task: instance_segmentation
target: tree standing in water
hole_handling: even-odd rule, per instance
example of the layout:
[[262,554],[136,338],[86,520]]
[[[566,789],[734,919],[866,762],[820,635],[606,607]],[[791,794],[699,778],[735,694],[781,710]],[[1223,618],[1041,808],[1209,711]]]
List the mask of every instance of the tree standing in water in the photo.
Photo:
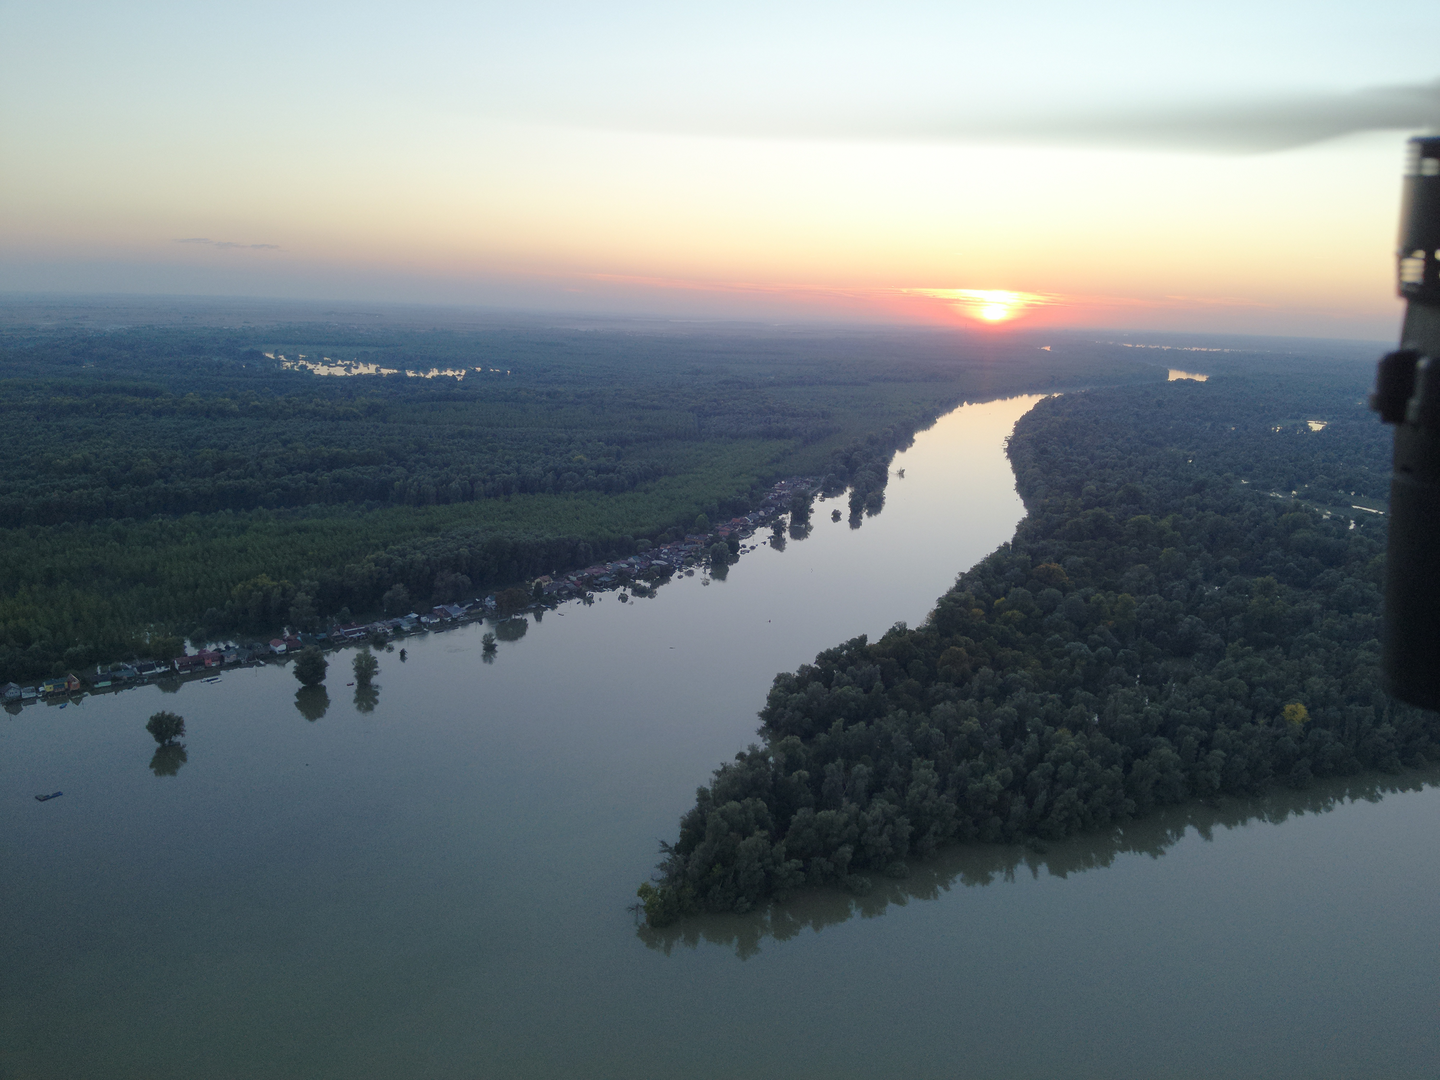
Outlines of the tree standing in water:
[[175,776],[188,757],[185,746],[177,741],[186,734],[184,718],[173,712],[161,711],[152,715],[145,726],[158,745],[150,763],[151,770],[158,776]]
[[296,678],[305,686],[315,686],[324,681],[328,667],[328,662],[318,648],[312,645],[305,648],[298,654],[293,670]]
[[172,745],[185,734],[185,723],[183,717],[175,713],[167,711],[160,711],[151,716],[146,725],[146,729],[160,746]]
[[355,655],[353,662],[353,668],[356,684],[360,687],[369,687],[378,671],[379,667],[378,660],[370,650],[362,650]]

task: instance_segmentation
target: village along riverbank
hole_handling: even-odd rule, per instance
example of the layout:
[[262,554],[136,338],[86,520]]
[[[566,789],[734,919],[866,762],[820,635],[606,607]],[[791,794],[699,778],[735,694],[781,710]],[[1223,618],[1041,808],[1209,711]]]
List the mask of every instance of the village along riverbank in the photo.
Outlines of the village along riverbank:
[[[1138,824],[1122,837],[1053,844],[1046,855],[992,846],[960,866],[944,862],[869,898],[800,898],[764,924],[714,916],[670,937],[641,937],[627,907],[700,782],[751,739],[770,680],[848,637],[921,621],[957,574],[1009,539],[1023,512],[1002,446],[1030,398],[957,409],[895,459],[884,510],[854,531],[818,503],[810,535],[779,550],[762,542],[722,579],[681,574],[652,598],[621,604],[609,593],[525,618],[528,633],[485,660],[482,623],[413,637],[381,656],[373,701],[344,686],[342,651],[319,701],[299,701],[293,676],[277,665],[225,671],[223,681],[156,684],[0,719],[0,1030],[0,1072],[125,1077],[659,1076],[944,1077],[963,1067],[985,1076],[1203,1074],[1217,1076],[1415,1075],[1440,1053],[1433,1024],[1440,937],[1427,911],[1440,881],[1440,801],[1434,787],[1341,791],[1313,804],[1243,806]],[[161,707],[185,715],[187,760],[172,776],[154,774],[146,718]]]

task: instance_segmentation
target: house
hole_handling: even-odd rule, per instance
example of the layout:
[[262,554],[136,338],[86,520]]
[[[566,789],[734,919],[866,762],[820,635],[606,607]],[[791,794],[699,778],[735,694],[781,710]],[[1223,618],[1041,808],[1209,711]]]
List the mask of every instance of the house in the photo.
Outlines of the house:
[[197,670],[203,669],[206,665],[202,657],[197,654],[177,657],[172,660],[172,666],[176,672],[182,674]]
[[200,649],[196,654],[206,668],[222,665],[225,662],[223,653],[217,650]]
[[272,653],[276,655],[283,655],[287,650],[287,643],[284,639],[272,639],[269,643],[269,648]]
[[437,606],[432,609],[432,615],[444,621],[459,619],[465,614],[466,608],[462,606],[454,604],[446,604]]
[[12,682],[8,682],[0,686],[0,700],[7,702],[20,700],[22,693],[22,689],[19,685]]
[[40,694],[71,694],[79,692],[82,685],[78,677],[72,673],[60,679],[53,679],[42,684],[40,688]]

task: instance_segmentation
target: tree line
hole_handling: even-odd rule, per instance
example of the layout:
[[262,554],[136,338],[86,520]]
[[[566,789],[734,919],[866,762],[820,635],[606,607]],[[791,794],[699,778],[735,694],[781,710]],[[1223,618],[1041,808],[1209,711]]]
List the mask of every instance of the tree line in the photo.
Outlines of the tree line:
[[[810,474],[835,491],[854,486],[856,514],[879,510],[891,454],[958,401],[1074,383],[1158,379],[1162,370],[1119,354],[1068,359],[1027,344],[960,343],[951,335],[649,334],[522,330],[446,333],[305,326],[229,330],[145,328],[81,334],[72,331],[0,330],[0,579],[0,679],[29,679],[133,655],[171,656],[181,640],[255,634],[382,610],[385,593],[400,585],[417,606],[636,551],[636,545],[684,532],[701,512],[717,522],[750,509],[777,477]],[[466,378],[362,375],[331,377],[285,366],[300,356],[406,370],[468,370]]]

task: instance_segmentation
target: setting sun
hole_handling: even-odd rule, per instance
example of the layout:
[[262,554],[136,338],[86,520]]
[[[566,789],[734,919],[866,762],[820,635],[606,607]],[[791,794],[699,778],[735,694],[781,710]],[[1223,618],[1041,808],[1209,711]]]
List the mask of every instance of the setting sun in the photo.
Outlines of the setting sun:
[[986,321],[1002,321],[1010,317],[1013,309],[1012,304],[1007,301],[991,301],[979,309],[979,316]]
[[946,301],[952,309],[967,317],[990,323],[998,323],[1014,318],[1028,307],[1049,302],[1049,298],[1039,294],[1000,290],[946,289],[910,289],[905,291],[909,293]]

